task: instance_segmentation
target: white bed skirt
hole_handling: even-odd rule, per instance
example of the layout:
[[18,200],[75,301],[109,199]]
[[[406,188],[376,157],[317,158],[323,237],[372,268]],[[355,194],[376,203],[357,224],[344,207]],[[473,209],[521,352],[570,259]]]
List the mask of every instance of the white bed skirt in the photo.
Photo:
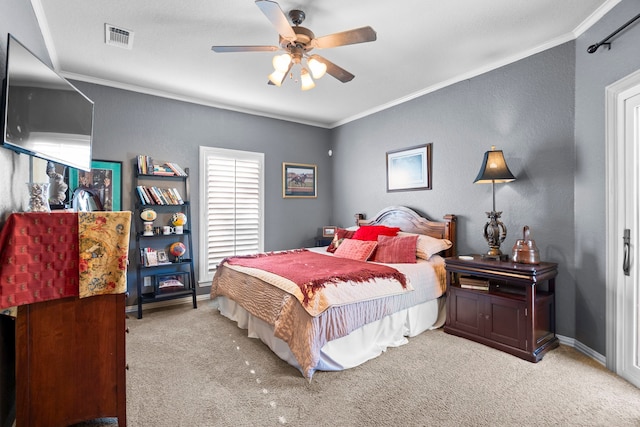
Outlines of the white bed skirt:
[[[348,335],[327,343],[322,347],[319,362],[314,370],[331,371],[338,371],[354,367],[378,356],[389,347],[397,347],[408,342],[407,337],[413,337],[427,330],[442,327],[445,321],[445,296],[434,300],[428,301],[413,307],[405,309],[368,324],[352,332]],[[300,366],[290,350],[286,342],[274,336],[274,330],[272,326],[260,319],[253,316],[232,300],[223,296],[218,296],[213,300],[222,315],[236,322],[240,328],[248,330],[248,336],[252,338],[258,338],[268,346],[280,358],[300,370]]]

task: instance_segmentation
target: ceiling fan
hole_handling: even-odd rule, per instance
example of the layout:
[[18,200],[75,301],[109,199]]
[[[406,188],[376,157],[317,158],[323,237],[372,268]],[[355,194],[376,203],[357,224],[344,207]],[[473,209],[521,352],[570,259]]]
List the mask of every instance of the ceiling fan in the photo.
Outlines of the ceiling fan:
[[[369,26],[332,34],[316,38],[312,31],[300,25],[306,17],[304,11],[295,9],[290,11],[288,15],[294,25],[293,28],[277,2],[269,0],[256,0],[255,3],[269,20],[279,33],[279,46],[212,46],[212,50],[219,53],[276,51],[283,50],[285,54],[277,55],[273,58],[274,71],[269,77],[269,84],[281,86],[287,76],[293,77],[292,68],[297,65],[301,66],[300,74],[301,90],[312,89],[315,85],[313,78],[318,79],[327,73],[343,83],[350,81],[356,76],[319,55],[309,53],[315,48],[321,49],[374,41],[376,40],[376,32]],[[309,69],[304,66],[305,62]]]

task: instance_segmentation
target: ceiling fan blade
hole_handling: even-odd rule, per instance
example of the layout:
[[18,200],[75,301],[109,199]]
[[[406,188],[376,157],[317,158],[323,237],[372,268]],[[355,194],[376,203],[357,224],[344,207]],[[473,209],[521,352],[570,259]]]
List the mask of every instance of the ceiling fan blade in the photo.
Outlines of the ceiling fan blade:
[[273,46],[212,46],[211,50],[218,53],[246,52],[254,52],[275,51],[279,50],[279,47]]
[[315,54],[310,56],[310,58],[315,59],[320,62],[324,63],[327,67],[326,72],[335,78],[344,83],[351,81],[355,76],[349,72],[333,63],[320,55]]
[[280,7],[276,2],[268,0],[256,0],[255,3],[276,29],[279,34],[285,39],[291,41],[296,40],[296,35],[289,22],[286,16]]
[[320,37],[315,39],[314,42],[315,47],[320,48],[328,48],[360,43],[375,41],[377,38],[376,32],[369,26],[332,34]]

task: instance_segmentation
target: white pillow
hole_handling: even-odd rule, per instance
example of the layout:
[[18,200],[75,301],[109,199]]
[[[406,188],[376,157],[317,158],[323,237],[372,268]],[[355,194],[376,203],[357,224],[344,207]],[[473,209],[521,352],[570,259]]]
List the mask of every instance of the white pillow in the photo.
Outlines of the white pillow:
[[418,237],[416,248],[416,257],[427,260],[434,254],[436,254],[444,250],[448,249],[452,246],[452,242],[446,239],[439,239],[425,235],[414,233],[402,232],[402,231],[397,234],[398,236],[405,235],[417,235]]

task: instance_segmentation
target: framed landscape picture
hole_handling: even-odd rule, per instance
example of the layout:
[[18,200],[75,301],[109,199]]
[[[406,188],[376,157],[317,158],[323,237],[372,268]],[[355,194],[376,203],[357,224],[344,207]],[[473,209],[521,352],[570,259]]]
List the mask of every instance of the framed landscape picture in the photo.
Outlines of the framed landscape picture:
[[431,151],[432,143],[388,152],[386,153],[387,171],[387,192],[417,190],[429,190],[432,188],[431,177]]
[[333,238],[335,235],[337,227],[331,226],[324,226],[323,229],[323,237],[328,238]]
[[69,169],[69,189],[71,194],[79,187],[91,189],[99,198],[103,208],[106,211],[120,211],[122,200],[122,162],[116,161],[93,160],[91,164],[91,170],[87,172],[82,170],[74,169]]
[[317,165],[288,163],[284,162],[282,171],[283,175],[282,180],[283,194],[283,198],[317,198]]

